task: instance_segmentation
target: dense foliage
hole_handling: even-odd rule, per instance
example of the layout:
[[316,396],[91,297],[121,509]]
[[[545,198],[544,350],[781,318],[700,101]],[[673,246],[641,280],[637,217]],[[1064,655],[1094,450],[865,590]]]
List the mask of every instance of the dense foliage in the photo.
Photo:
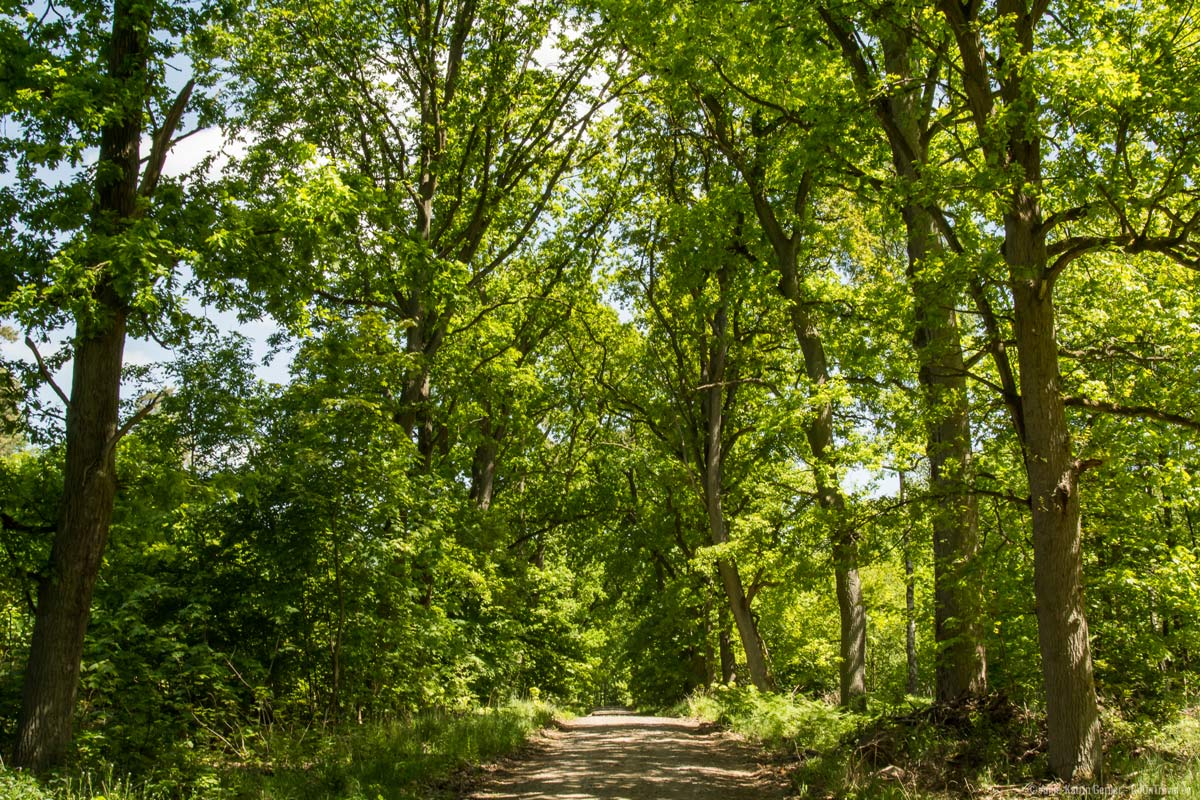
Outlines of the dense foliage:
[[[1167,3],[1082,0],[804,4],[356,0],[23,2],[0,1],[0,314],[5,322],[0,380],[0,726],[18,766],[130,772],[168,795],[218,791],[223,775],[284,764],[272,752],[332,741],[472,716],[515,699],[667,707],[692,694],[711,717],[778,721],[764,737],[833,749],[905,699],[936,709],[1034,709],[1005,730],[1038,751],[1023,776],[1103,781],[1102,742],[1160,737],[1196,706],[1200,649],[1200,363],[1197,163],[1200,159],[1200,16]],[[954,714],[900,717],[927,734]],[[194,143],[221,138],[221,150],[187,160]]]

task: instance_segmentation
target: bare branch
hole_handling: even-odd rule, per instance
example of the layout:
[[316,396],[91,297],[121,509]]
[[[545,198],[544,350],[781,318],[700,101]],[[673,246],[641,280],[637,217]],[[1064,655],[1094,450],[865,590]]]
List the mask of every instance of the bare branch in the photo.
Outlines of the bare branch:
[[25,337],[25,343],[32,352],[34,356],[42,378],[47,382],[62,401],[67,408],[71,408],[71,403],[68,397],[62,389],[58,386],[30,336]]
[[153,137],[151,150],[138,192],[143,198],[152,196],[158,184],[168,154],[174,142],[174,134],[179,125],[195,85],[194,79],[188,81],[173,101],[160,128],[156,131]]
[[162,399],[167,396],[168,392],[164,390],[159,392],[153,397],[126,421],[106,443],[103,454],[105,462],[122,438],[154,411]]

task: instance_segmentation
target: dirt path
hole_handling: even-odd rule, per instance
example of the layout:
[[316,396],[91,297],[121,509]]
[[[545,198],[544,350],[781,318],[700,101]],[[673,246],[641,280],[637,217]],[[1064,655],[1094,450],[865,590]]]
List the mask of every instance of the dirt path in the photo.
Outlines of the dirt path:
[[529,757],[496,771],[473,797],[477,800],[776,800],[787,795],[781,782],[754,762],[756,751],[729,735],[703,727],[695,720],[638,716],[626,712],[602,711],[563,724],[558,731],[550,731]]

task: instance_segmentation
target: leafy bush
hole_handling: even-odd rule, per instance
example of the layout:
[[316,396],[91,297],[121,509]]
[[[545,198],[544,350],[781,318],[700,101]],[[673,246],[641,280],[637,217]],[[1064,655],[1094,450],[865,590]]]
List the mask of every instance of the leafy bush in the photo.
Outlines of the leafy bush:
[[32,776],[19,772],[0,768],[0,800],[50,800],[50,796]]

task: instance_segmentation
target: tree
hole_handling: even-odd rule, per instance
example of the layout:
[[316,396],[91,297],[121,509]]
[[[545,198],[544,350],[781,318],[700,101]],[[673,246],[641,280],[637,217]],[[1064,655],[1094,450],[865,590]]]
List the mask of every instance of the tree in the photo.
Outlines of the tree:
[[[674,122],[668,116],[666,137],[660,138],[663,120],[638,109],[630,113],[626,135],[654,140],[659,148],[638,166],[647,171],[633,188],[635,198],[625,210],[636,213],[626,236],[639,267],[622,270],[636,295],[646,330],[646,372],[657,380],[645,389],[655,400],[631,396],[616,385],[619,401],[636,412],[636,418],[685,470],[692,493],[701,505],[716,570],[741,641],[751,679],[761,691],[773,687],[767,653],[750,606],[756,589],[746,586],[731,533],[732,523],[725,494],[733,483],[733,448],[743,434],[746,395],[755,369],[742,361],[754,358],[756,338],[769,335],[761,318],[769,315],[754,292],[762,288],[742,266],[748,253],[738,196],[729,193],[729,172],[706,143],[693,143],[670,132]],[[666,348],[653,343],[664,338]]]
[[[1194,193],[1177,180],[1175,161],[1147,155],[1168,153],[1188,164],[1197,111],[1194,104],[1170,92],[1141,95],[1139,85],[1162,85],[1164,64],[1171,63],[1175,81],[1197,67],[1177,50],[1179,29],[1159,4],[1106,10],[1089,3],[1003,0],[994,5],[943,0],[936,5],[955,42],[956,87],[971,124],[996,205],[990,220],[1003,226],[1002,258],[1013,311],[1020,384],[1017,426],[1023,444],[1032,513],[1035,591],[1052,769],[1065,780],[1088,781],[1103,777],[1100,724],[1083,591],[1080,476],[1091,464],[1075,455],[1062,385],[1055,286],[1068,265],[1104,248],[1159,252],[1188,264],[1194,255],[1193,229],[1199,220]],[[1112,91],[1088,94],[1081,91],[1098,69],[1113,73]],[[1056,79],[1076,84],[1071,91],[1052,91]],[[1161,125],[1166,116],[1178,123],[1171,133]]]
[[[16,92],[5,93],[2,110],[14,129],[1,145],[5,169],[15,160],[16,185],[5,190],[5,201],[19,209],[9,219],[4,256],[16,281],[5,287],[4,308],[28,331],[45,331],[73,322],[71,395],[58,391],[66,406],[64,487],[50,562],[38,590],[37,610],[13,762],[39,770],[62,761],[69,744],[83,643],[93,591],[107,540],[115,491],[115,454],[118,441],[153,407],[151,402],[121,423],[119,417],[123,351],[128,331],[144,335],[168,310],[169,279],[191,222],[178,213],[181,192],[161,181],[163,169],[193,92],[191,81],[176,93],[164,86],[163,65],[203,11],[151,2],[116,0],[110,16],[86,4],[35,14],[30,7],[5,20],[6,33],[21,37],[5,58]],[[62,182],[46,176],[51,170],[77,167],[92,146],[99,147],[95,169]],[[148,136],[151,148],[143,157],[142,142]]]
[[[986,653],[982,638],[979,597],[970,575],[979,549],[977,500],[971,490],[972,452],[967,379],[956,309],[964,281],[951,270],[925,197],[931,190],[930,162],[931,140],[941,131],[933,117],[942,69],[940,46],[936,39],[922,52],[919,11],[888,3],[872,11],[875,23],[854,22],[845,9],[820,9],[821,16],[842,51],[857,89],[870,107],[888,141],[898,185],[894,190],[904,223],[909,280],[916,319],[913,341],[920,363],[918,377],[925,394],[926,456],[930,465],[930,491],[936,508],[933,514],[935,583],[936,698],[950,702],[986,691]],[[878,42],[877,52],[867,52],[863,41]],[[876,183],[870,190],[877,194],[882,188]]]
[[[458,0],[448,5],[420,0],[395,4],[262,0],[247,7],[235,35],[226,39],[228,57],[241,80],[231,100],[237,111],[236,127],[254,140],[227,187],[226,228],[215,243],[214,270],[248,275],[249,305],[260,303],[297,332],[330,317],[370,310],[390,320],[409,357],[392,393],[396,417],[419,445],[425,471],[448,449],[444,419],[438,421],[435,374],[446,341],[486,322],[490,314],[548,293],[563,277],[569,251],[532,256],[546,240],[555,238],[561,207],[575,173],[600,150],[591,138],[592,122],[611,96],[610,84],[594,85],[607,42],[603,30],[565,8],[521,1],[486,3]],[[507,426],[499,406],[482,415],[475,470],[476,502],[488,506],[497,444]],[[514,345],[529,351],[538,343],[534,330],[517,330]]]
[[[858,532],[851,526],[834,452],[834,404],[826,393],[833,376],[820,324],[808,307],[812,301],[804,287],[806,267],[801,262],[808,232],[808,217],[815,201],[809,195],[814,185],[812,172],[791,178],[796,182],[784,195],[786,211],[780,215],[767,184],[767,163],[769,146],[759,147],[759,126],[772,127],[756,119],[735,121],[733,114],[711,93],[702,98],[707,126],[719,147],[746,182],[761,229],[773,252],[773,264],[778,272],[778,290],[788,305],[791,327],[804,359],[804,369],[813,390],[815,411],[804,433],[812,456],[812,464],[821,509],[825,512],[831,531],[836,588],[841,619],[841,697],[843,705],[860,706],[865,696],[866,616],[858,570]],[[749,154],[740,149],[734,126],[751,142]],[[790,224],[780,217],[795,214]]]
[[746,218],[757,223],[754,240],[765,240],[768,250],[751,255],[763,263],[753,268],[773,270],[779,296],[788,311],[790,328],[804,358],[802,370],[811,392],[812,414],[803,434],[832,546],[842,633],[841,697],[846,705],[859,705],[865,696],[866,618],[858,569],[857,538],[842,488],[835,439],[835,404],[831,397],[835,369],[826,350],[826,322],[813,309],[826,299],[812,294],[807,284],[817,262],[829,253],[815,223],[815,210],[827,201],[823,179],[827,173],[823,147],[836,149],[847,143],[836,141],[832,126],[817,125],[813,132],[809,123],[822,112],[795,111],[808,104],[827,113],[837,106],[838,89],[813,85],[811,95],[792,96],[794,80],[782,90],[766,72],[778,73],[788,65],[816,76],[824,70],[823,58],[797,37],[795,42],[773,41],[775,58],[771,64],[741,56],[762,46],[760,10],[741,11],[723,3],[714,3],[675,21],[687,27],[687,36],[668,34],[660,19],[646,27],[642,7],[621,9],[629,24],[638,27],[625,38],[640,68],[653,77],[679,128],[691,136],[703,136],[735,171],[748,195]]

